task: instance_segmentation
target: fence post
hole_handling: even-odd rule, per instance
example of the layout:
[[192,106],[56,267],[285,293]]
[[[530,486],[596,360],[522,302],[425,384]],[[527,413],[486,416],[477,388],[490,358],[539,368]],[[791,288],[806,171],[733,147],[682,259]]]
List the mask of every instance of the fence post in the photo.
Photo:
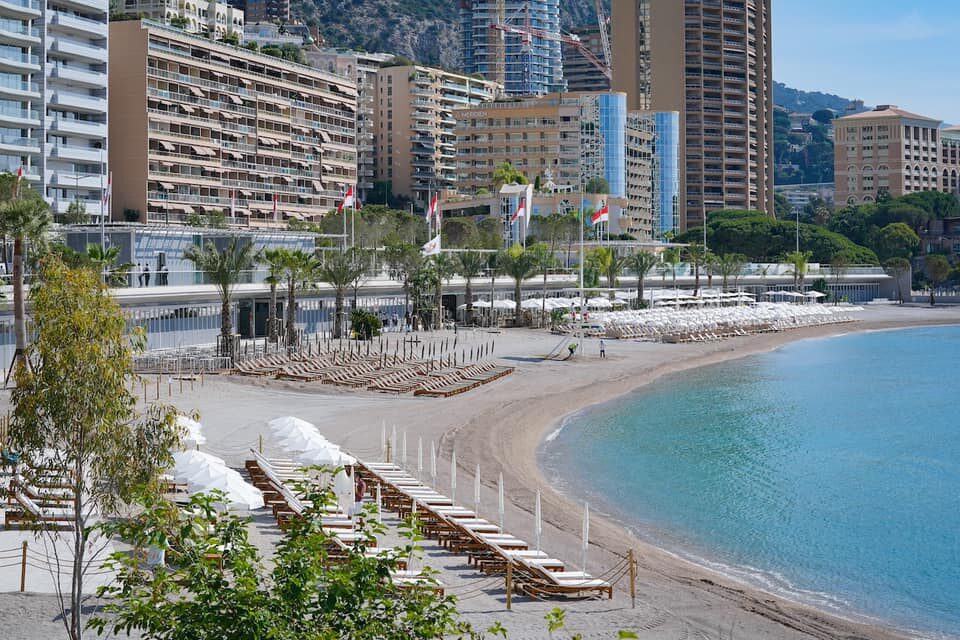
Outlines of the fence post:
[[158,372],[156,380],[156,398],[159,402],[160,396],[160,379],[162,374]]
[[263,454],[263,437],[261,433],[258,437],[258,447],[259,453]]
[[509,612],[512,608],[513,572],[512,561],[508,560],[507,562],[506,575],[506,608]]
[[632,608],[635,608],[636,604],[636,565],[633,548],[628,551],[628,556],[630,579],[630,589]]
[[25,590],[26,571],[27,561],[27,554],[28,542],[23,540],[22,544],[21,565],[20,588],[20,592],[24,592]]
[[147,384],[146,380],[142,380],[142,385],[144,398],[144,402],[145,406],[148,402],[147,395]]

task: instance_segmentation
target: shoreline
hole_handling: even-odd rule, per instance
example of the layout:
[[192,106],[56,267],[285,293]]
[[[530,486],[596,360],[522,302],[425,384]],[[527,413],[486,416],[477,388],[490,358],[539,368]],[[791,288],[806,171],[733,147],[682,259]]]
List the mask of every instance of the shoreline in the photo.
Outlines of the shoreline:
[[[868,317],[849,323],[801,329],[780,333],[731,339],[734,344],[730,349],[719,348],[697,356],[660,364],[639,372],[632,384],[618,376],[598,394],[594,385],[565,391],[566,400],[576,395],[582,402],[571,410],[540,417],[530,415],[531,422],[521,432],[499,433],[503,449],[515,451],[508,459],[517,465],[517,480],[541,487],[545,518],[568,534],[579,535],[579,507],[572,496],[551,486],[538,457],[546,438],[555,433],[573,416],[634,393],[663,377],[773,351],[793,343],[859,333],[915,329],[932,326],[951,326],[960,324],[960,318],[920,318],[873,321]],[[739,607],[811,637],[834,637],[853,634],[864,637],[885,639],[916,637],[917,631],[897,627],[892,621],[880,620],[858,611],[836,611],[768,590],[704,564],[637,535],[614,515],[599,514],[591,523],[591,550],[613,553],[626,542],[640,551],[640,557],[650,556],[653,561],[646,568],[672,581],[678,581],[689,587],[700,584],[708,591],[734,601]],[[462,438],[477,439],[475,420],[462,428],[444,434],[444,444],[448,444],[448,436],[455,438],[460,456]],[[474,460],[464,455],[464,462]]]

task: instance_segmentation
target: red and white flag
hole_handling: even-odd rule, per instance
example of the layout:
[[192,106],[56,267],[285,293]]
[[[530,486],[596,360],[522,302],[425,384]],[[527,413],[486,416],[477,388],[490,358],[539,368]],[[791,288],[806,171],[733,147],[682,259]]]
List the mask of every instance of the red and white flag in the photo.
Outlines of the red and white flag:
[[354,206],[355,202],[355,198],[352,186],[350,186],[347,191],[343,200],[337,208],[337,212],[341,214],[345,208]]
[[439,234],[422,246],[422,255],[426,257],[427,256],[437,255],[441,253],[441,237]]
[[102,202],[105,210],[109,215],[109,209],[111,201],[112,195],[112,170],[108,175],[107,187],[104,192]]
[[526,199],[521,197],[519,205],[517,209],[513,214],[510,221],[511,223],[516,222],[519,218],[526,217]]
[[438,207],[438,195],[434,194],[427,210],[426,218],[429,223],[433,218],[439,214]]
[[18,168],[16,176],[17,176],[17,180],[18,182],[23,179],[24,171],[23,167],[22,165],[18,167]]
[[591,219],[593,226],[601,222],[609,222],[609,209],[606,204],[593,214]]

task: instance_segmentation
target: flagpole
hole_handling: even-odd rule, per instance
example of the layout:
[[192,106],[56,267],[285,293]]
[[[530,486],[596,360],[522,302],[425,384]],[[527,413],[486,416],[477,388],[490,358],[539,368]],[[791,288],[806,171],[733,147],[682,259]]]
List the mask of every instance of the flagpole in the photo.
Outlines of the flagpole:
[[351,205],[351,247],[355,247],[355,224],[356,202],[356,195],[354,195],[353,201]]
[[[105,251],[105,219],[109,211],[109,206],[110,194],[105,194],[104,189],[103,181],[106,168],[105,165],[100,172],[100,184],[101,194],[107,196],[107,207],[106,211],[102,210],[100,218],[101,226],[100,224],[101,237],[100,241],[101,249]],[[103,148],[100,149],[101,163],[103,159]]]

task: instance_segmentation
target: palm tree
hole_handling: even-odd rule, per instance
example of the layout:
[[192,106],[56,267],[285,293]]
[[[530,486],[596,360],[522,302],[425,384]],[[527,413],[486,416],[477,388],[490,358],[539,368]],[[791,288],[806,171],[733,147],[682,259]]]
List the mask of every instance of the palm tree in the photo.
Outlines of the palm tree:
[[522,326],[523,320],[521,309],[522,281],[531,277],[537,273],[536,259],[533,253],[526,250],[518,244],[514,244],[513,246],[501,253],[499,263],[501,272],[513,278],[515,283],[514,290],[517,326]]
[[808,266],[808,262],[812,256],[812,252],[806,251],[789,252],[786,256],[786,262],[792,266],[792,273],[794,277],[794,288],[799,292],[801,291]]
[[529,183],[528,179],[508,161],[506,161],[496,167],[493,174],[493,183],[494,189],[497,193],[504,184],[519,184],[524,185]]
[[193,263],[197,269],[205,274],[207,280],[216,286],[221,298],[221,355],[232,357],[231,345],[233,329],[232,325],[231,304],[232,291],[244,272],[252,269],[259,256],[252,242],[233,237],[221,252],[211,240],[203,247],[192,245],[187,248],[184,253],[185,258]]
[[626,265],[626,261],[622,258],[618,257],[612,249],[608,247],[601,247],[594,250],[591,254],[590,258],[594,264],[597,270],[605,276],[607,280],[607,287],[611,289],[609,296],[611,300],[615,297],[613,290],[617,286],[620,273],[622,272]]
[[673,288],[676,292],[676,273],[681,261],[680,248],[670,248],[663,251],[662,256],[662,260],[667,269],[671,272]]
[[465,311],[467,325],[472,324],[473,316],[472,287],[472,281],[482,274],[488,263],[488,259],[486,255],[477,251],[468,251],[457,253],[457,271],[465,280],[466,313]]
[[546,300],[547,282],[549,273],[556,265],[557,261],[552,248],[542,241],[531,246],[528,250],[534,257],[536,271],[543,275],[542,290],[542,301],[541,318],[545,323],[546,315]]
[[410,310],[410,303],[412,276],[419,268],[424,259],[418,246],[405,242],[385,243],[385,260],[391,271],[395,273],[402,283],[402,287],[405,297],[404,314]]
[[626,268],[636,273],[637,277],[637,308],[642,308],[644,293],[644,279],[649,272],[657,263],[657,258],[652,252],[646,251],[639,251],[626,257],[625,264]]
[[363,266],[350,251],[345,252],[328,252],[323,263],[316,269],[316,279],[330,285],[335,292],[334,338],[340,338],[343,334],[343,322],[344,296],[345,292],[358,278],[362,277],[364,270]]
[[436,281],[436,309],[437,313],[435,323],[435,328],[442,328],[443,316],[442,298],[443,294],[443,282],[448,281],[452,276],[456,274],[457,265],[457,261],[448,254],[440,253],[432,257],[433,267],[435,271]]
[[270,342],[277,343],[279,336],[279,331],[277,315],[277,289],[282,280],[283,272],[283,263],[289,250],[282,248],[264,249],[262,259],[267,267],[267,275],[264,280],[270,286],[270,301],[267,320],[267,330]]
[[702,244],[692,243],[686,249],[687,257],[694,269],[695,280],[694,287],[694,291],[693,295],[697,296],[699,292],[700,280],[700,267],[705,263],[707,252]]
[[722,278],[722,287],[725,292],[727,290],[729,278],[733,277],[734,279],[738,278],[747,262],[746,257],[741,254],[735,253],[728,253],[720,256],[718,262],[718,270]]
[[303,289],[313,284],[320,263],[313,254],[300,250],[287,250],[284,255],[281,264],[283,281],[285,282],[287,299],[285,313],[285,341],[288,350],[293,348],[296,341],[296,289]]

